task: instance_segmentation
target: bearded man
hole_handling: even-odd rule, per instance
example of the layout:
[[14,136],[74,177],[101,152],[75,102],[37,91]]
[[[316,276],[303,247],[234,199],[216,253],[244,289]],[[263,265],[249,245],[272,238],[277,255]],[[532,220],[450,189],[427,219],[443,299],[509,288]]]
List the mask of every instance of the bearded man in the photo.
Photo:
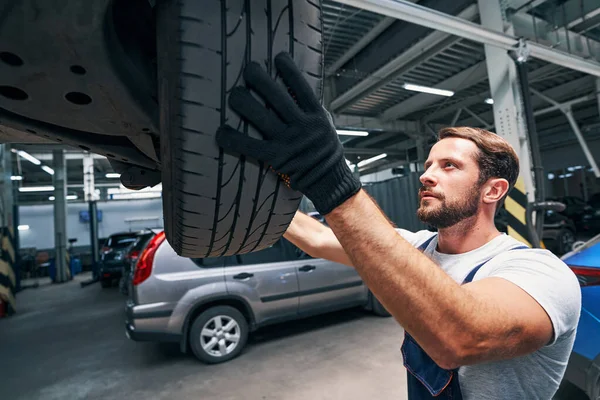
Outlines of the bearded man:
[[560,384],[574,342],[581,304],[581,294],[577,278],[564,263],[549,251],[529,247],[496,229],[493,217],[516,182],[519,172],[518,157],[508,142],[492,132],[466,127],[442,129],[424,164],[418,216],[422,221],[436,227],[438,232],[423,231],[413,232],[394,228],[346,165],[342,147],[328,113],[323,108],[289,55],[282,53],[275,58],[277,69],[287,88],[277,84],[257,63],[250,63],[244,71],[245,84],[265,100],[267,109],[244,87],[235,88],[229,99],[231,107],[263,134],[262,140],[247,136],[226,125],[217,132],[217,142],[226,151],[243,154],[266,163],[285,178],[285,182],[308,197],[328,223],[327,227],[299,211],[283,236],[308,254],[354,267],[376,297],[406,331],[401,350],[407,371],[409,399],[551,399]]

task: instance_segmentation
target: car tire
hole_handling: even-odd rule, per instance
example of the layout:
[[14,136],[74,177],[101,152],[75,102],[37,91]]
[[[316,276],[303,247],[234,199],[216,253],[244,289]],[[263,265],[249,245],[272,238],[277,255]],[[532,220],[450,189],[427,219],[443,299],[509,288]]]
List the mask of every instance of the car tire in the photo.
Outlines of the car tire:
[[259,62],[275,78],[274,58],[281,51],[289,51],[318,97],[322,97],[323,67],[321,8],[318,0],[230,0],[226,1],[166,0],[159,3],[157,9],[157,67],[160,114],[163,208],[166,238],[178,255],[186,257],[211,257],[246,253],[266,248],[276,242],[287,228],[299,206],[302,195],[286,186],[267,165],[237,154],[226,153],[216,144],[215,133],[224,122],[256,138],[262,137],[253,127],[241,120],[228,106],[228,94],[235,85],[243,85],[242,70],[249,61]]
[[[215,306],[206,310],[196,317],[191,326],[189,336],[190,347],[195,356],[201,361],[208,364],[214,364],[226,362],[238,356],[245,346],[247,341],[249,330],[247,321],[241,312],[230,306]],[[219,319],[223,328],[226,328],[228,323],[233,323],[234,327],[229,332],[237,335],[236,344],[230,349],[226,347],[233,345],[233,340],[227,340],[226,332],[214,338],[217,342],[207,349],[205,346],[210,345],[212,338],[210,335],[206,335],[205,329],[212,330],[216,336],[218,327],[215,324]],[[224,340],[225,351],[220,348],[220,340]]]
[[575,234],[569,229],[562,228],[559,232],[556,239],[556,245],[558,254],[556,255],[561,256],[571,251],[574,243],[575,243]]
[[112,281],[109,279],[101,279],[100,281],[102,289],[103,288],[110,288],[112,285]]
[[381,317],[390,317],[391,315],[387,310],[375,296],[371,293],[370,298],[371,296],[371,309],[374,314]]

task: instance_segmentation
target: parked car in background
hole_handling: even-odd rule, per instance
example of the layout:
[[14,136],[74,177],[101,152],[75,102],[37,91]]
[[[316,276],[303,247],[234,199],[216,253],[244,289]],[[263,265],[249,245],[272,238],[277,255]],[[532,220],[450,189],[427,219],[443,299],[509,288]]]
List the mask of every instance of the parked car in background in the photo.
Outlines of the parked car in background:
[[126,232],[120,232],[110,235],[106,240],[101,250],[99,265],[99,278],[102,288],[109,288],[115,280],[122,277],[124,268],[127,262],[127,256],[140,237],[148,233],[147,229],[142,231]]
[[553,252],[556,256],[561,256],[572,250],[573,244],[575,243],[577,230],[574,221],[567,217],[557,212],[548,209],[545,213],[542,239],[546,248]]
[[122,276],[119,282],[119,286],[122,293],[126,295],[128,294],[133,276],[134,267],[140,255],[145,247],[154,236],[162,230],[159,229],[150,229],[146,232],[141,232],[136,241],[128,250],[124,257],[123,264],[123,271]]
[[562,385],[561,390],[566,392],[563,398],[576,398],[574,386],[585,393],[589,398],[594,400],[600,398],[600,234],[583,245],[564,255],[562,259],[576,274],[580,283],[582,295],[582,308],[574,345],[564,378],[566,385]]
[[256,252],[223,257],[190,259],[178,256],[165,238],[164,232],[160,232],[151,239],[137,261],[126,307],[126,333],[129,338],[136,341],[170,341],[179,343],[183,351],[191,350],[198,359],[206,363],[221,363],[232,359],[242,352],[250,332],[267,325],[351,307],[363,307],[381,316],[390,315],[370,292],[354,268],[340,264],[310,257],[283,237],[270,247]]
[[587,233],[594,235],[600,232],[600,208],[595,208],[590,204],[590,200],[594,205],[596,200],[592,197],[587,204],[582,198],[574,196],[566,196],[562,197],[555,197],[548,200],[563,202],[566,206],[566,209],[560,213],[574,221],[578,233]]
[[[544,225],[541,238],[545,247],[556,255],[560,256],[572,250],[572,247],[576,240],[576,228],[574,222],[566,216],[551,210],[546,210],[544,218]],[[498,230],[504,233],[508,233],[508,219],[506,210],[502,207],[499,211],[495,219],[495,223]]]

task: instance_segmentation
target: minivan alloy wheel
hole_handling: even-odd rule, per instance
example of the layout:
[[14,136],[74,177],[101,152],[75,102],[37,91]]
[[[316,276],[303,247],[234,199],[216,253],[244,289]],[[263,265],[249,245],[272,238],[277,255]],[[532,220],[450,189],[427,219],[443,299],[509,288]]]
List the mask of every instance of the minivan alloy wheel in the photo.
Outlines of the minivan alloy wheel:
[[238,345],[241,337],[239,324],[232,318],[225,315],[219,315],[210,319],[203,327],[200,337],[201,345],[205,352],[216,357],[223,357],[233,352]]

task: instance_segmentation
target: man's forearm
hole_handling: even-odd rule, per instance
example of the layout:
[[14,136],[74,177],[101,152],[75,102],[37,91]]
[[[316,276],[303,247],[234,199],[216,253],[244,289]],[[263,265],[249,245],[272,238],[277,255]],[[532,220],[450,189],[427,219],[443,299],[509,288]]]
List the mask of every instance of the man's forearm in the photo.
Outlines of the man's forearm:
[[359,273],[369,288],[395,318],[421,345],[433,359],[443,364],[452,363],[458,350],[451,347],[461,343],[461,336],[475,334],[469,327],[471,321],[476,319],[475,304],[468,292],[464,290],[431,260],[399,235],[367,194],[362,190],[326,216],[327,221]]
[[295,217],[284,234],[285,238],[306,253],[315,258],[321,258],[347,265],[353,266],[343,248],[330,228],[311,217],[297,210]]
[[321,257],[317,255],[318,251],[318,239],[325,227],[318,221],[298,210],[284,235],[285,238],[306,253],[314,257]]

